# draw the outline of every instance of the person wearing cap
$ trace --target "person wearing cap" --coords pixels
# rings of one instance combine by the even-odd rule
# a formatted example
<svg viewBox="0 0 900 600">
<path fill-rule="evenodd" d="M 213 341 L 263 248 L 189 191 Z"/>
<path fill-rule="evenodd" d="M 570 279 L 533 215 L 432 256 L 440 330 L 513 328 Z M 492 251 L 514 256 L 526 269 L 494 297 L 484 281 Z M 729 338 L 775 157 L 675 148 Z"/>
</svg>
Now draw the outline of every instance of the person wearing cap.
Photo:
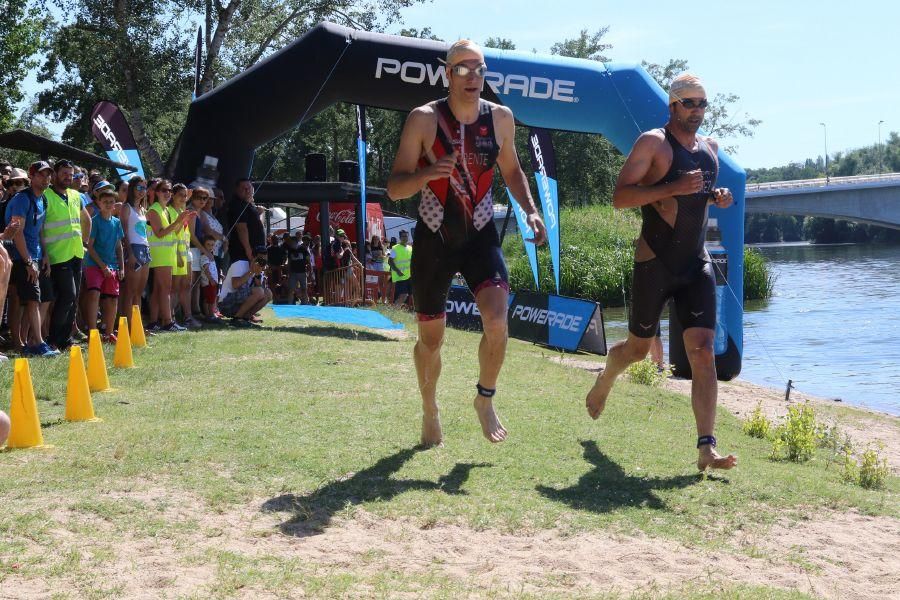
<svg viewBox="0 0 900 600">
<path fill-rule="evenodd" d="M 74 168 L 69 160 L 60 160 L 55 164 L 52 185 L 45 191 L 46 207 L 46 216 L 43 229 L 43 236 L 53 289 L 54 303 L 50 319 L 48 342 L 58 349 L 67 349 L 73 342 L 72 336 L 74 328 L 82 277 L 82 264 L 85 253 L 85 244 L 90 235 L 91 215 L 83 206 L 80 193 L 72 188 Z M 91 327 L 95 324 L 88 322 L 86 326 Z"/>
<path fill-rule="evenodd" d="M 393 245 L 389 253 L 388 262 L 394 294 L 393 302 L 397 307 L 405 304 L 411 291 L 411 265 L 413 248 L 409 243 L 409 236 L 407 230 L 400 230 L 399 235 L 399 242 Z"/>
<path fill-rule="evenodd" d="M 718 144 L 713 138 L 698 135 L 708 102 L 703 84 L 696 75 L 684 73 L 674 78 L 669 91 L 669 119 L 664 127 L 646 132 L 639 137 L 622 167 L 613 195 L 614 207 L 618 209 L 641 208 L 642 226 L 635 253 L 628 338 L 610 347 L 605 367 L 585 399 L 590 418 L 597 419 L 602 412 L 616 379 L 630 364 L 643 360 L 650 350 L 663 307 L 670 297 L 683 330 L 683 341 L 692 372 L 692 404 L 697 429 L 698 469 L 732 469 L 738 460 L 734 455 L 722 456 L 716 451 L 714 432 L 717 397 L 717 382 L 713 344 L 716 322 L 716 283 L 710 258 L 704 244 L 709 203 L 723 210 L 733 203 L 732 195 L 728 188 L 715 188 L 718 171 Z"/>
<path fill-rule="evenodd" d="M 492 404 L 506 352 L 509 278 L 493 216 L 492 182 L 498 169 L 534 233 L 533 243 L 544 244 L 547 232 L 532 198 L 527 179 L 520 166 L 515 143 L 515 118 L 510 108 L 481 98 L 487 72 L 484 52 L 471 40 L 460 40 L 450 46 L 446 56 L 448 96 L 413 109 L 405 122 L 387 187 L 388 195 L 395 201 L 421 193 L 410 268 L 412 294 L 418 321 L 418 339 L 413 352 L 423 409 L 421 442 L 428 447 L 442 444 L 442 434 L 436 392 L 446 320 L 446 305 L 453 274 L 463 272 L 481 314 L 483 335 L 478 354 L 479 370 L 473 404 L 485 438 L 492 443 L 503 442 L 508 435 Z"/>
<path fill-rule="evenodd" d="M 41 303 L 53 300 L 52 284 L 48 273 L 42 231 L 46 215 L 45 204 L 45 191 L 49 188 L 54 169 L 45 161 L 38 161 L 30 165 L 28 174 L 30 185 L 12 198 L 6 208 L 6 220 L 17 229 L 13 237 L 11 282 L 17 293 L 10 298 L 9 325 L 13 344 L 22 347 L 24 356 L 52 357 L 60 354 L 46 343 L 42 335 Z"/>
</svg>

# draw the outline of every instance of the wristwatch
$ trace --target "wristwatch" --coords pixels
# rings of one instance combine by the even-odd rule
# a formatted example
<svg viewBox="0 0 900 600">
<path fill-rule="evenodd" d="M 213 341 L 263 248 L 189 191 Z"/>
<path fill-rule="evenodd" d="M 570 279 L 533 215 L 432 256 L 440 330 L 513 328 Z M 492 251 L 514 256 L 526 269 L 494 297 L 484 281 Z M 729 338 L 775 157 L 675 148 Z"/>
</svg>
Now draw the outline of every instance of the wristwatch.
<svg viewBox="0 0 900 600">
<path fill-rule="evenodd" d="M 35 263 L 35 261 L 31 258 L 28 259 L 24 261 L 26 267 L 32 267 Z"/>
</svg>

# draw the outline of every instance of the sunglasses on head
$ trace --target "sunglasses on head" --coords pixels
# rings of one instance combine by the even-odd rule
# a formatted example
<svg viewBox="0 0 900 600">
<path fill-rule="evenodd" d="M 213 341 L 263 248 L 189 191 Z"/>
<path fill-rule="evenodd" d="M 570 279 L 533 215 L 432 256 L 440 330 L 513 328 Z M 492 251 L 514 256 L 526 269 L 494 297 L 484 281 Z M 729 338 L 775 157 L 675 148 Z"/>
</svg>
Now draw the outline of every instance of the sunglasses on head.
<svg viewBox="0 0 900 600">
<path fill-rule="evenodd" d="M 482 64 L 474 68 L 469 67 L 463 64 L 456 64 L 451 67 L 451 71 L 456 75 L 460 77 L 465 77 L 472 73 L 473 73 L 478 77 L 483 78 L 487 71 L 486 65 Z"/>
<path fill-rule="evenodd" d="M 706 108 L 708 105 L 708 100 L 705 98 L 699 99 L 687 98 L 678 101 L 683 107 L 687 109 L 700 108 Z"/>
</svg>

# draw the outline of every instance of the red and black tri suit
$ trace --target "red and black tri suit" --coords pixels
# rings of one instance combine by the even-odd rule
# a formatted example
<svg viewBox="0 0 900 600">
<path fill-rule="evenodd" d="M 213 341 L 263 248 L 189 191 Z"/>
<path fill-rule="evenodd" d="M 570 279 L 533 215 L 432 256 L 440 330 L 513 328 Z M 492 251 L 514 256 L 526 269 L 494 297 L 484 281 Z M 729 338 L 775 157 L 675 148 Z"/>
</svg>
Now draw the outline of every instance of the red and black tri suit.
<svg viewBox="0 0 900 600">
<path fill-rule="evenodd" d="M 414 304 L 420 320 L 443 318 L 451 279 L 457 272 L 461 273 L 474 295 L 486 286 L 498 286 L 508 290 L 508 272 L 500 247 L 499 236 L 493 222 L 492 187 L 495 165 L 500 148 L 495 135 L 491 103 L 479 99 L 479 115 L 474 123 L 463 125 L 454 117 L 446 98 L 431 103 L 437 117 L 437 130 L 432 150 L 435 160 L 456 151 L 460 152 L 450 177 L 431 181 L 422 189 L 418 220 L 414 237 L 412 261 L 412 285 Z M 418 165 L 422 169 L 430 164 L 428 157 L 423 157 Z"/>
</svg>

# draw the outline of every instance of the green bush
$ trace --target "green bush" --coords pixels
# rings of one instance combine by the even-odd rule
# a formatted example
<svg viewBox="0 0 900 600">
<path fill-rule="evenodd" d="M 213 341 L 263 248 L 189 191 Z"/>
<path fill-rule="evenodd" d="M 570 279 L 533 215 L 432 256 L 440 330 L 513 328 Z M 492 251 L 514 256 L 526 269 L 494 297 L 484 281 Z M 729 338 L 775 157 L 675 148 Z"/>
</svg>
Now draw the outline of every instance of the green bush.
<svg viewBox="0 0 900 600">
<path fill-rule="evenodd" d="M 760 401 L 748 419 L 744 421 L 742 428 L 744 433 L 754 438 L 765 439 L 769 438 L 772 428 L 772 422 L 763 414 Z"/>
<path fill-rule="evenodd" d="M 606 306 L 624 306 L 630 296 L 634 249 L 634 243 L 640 231 L 640 216 L 637 210 L 615 210 L 609 205 L 594 205 L 580 208 L 565 208 L 560 211 L 561 250 L 560 294 L 594 300 Z M 744 259 L 744 299 L 766 298 L 771 296 L 774 280 L 764 258 L 757 252 L 745 248 Z M 504 241 L 503 248 L 509 270 L 511 288 L 515 290 L 535 290 L 535 284 L 520 235 L 509 233 Z M 540 290 L 547 292 L 555 290 L 549 247 L 538 248 L 538 266 Z"/>
<path fill-rule="evenodd" d="M 744 247 L 744 300 L 765 299 L 771 297 L 774 289 L 775 277 L 771 274 L 767 260 L 757 251 L 748 247 Z"/>
<path fill-rule="evenodd" d="M 594 300 L 606 306 L 623 306 L 631 287 L 634 244 L 639 232 L 640 222 L 637 210 L 615 211 L 610 205 L 595 205 L 581 208 L 563 209 L 560 214 L 561 252 L 560 294 Z M 535 290 L 535 285 L 520 234 L 506 235 L 504 250 L 510 274 L 510 283 L 513 290 Z M 549 250 L 546 246 L 538 249 L 538 269 L 540 277 L 540 291 L 552 292 L 555 288 Z"/>
<path fill-rule="evenodd" d="M 888 464 L 886 458 L 880 458 L 874 449 L 870 448 L 863 453 L 859 471 L 858 482 L 861 487 L 868 489 L 879 489 L 883 488 L 889 473 Z"/>
<path fill-rule="evenodd" d="M 801 406 L 789 406 L 788 414 L 785 422 L 776 429 L 774 436 L 772 457 L 776 459 L 786 458 L 794 462 L 806 462 L 812 457 L 818 444 L 819 435 L 816 424 L 814 410 L 808 403 Z"/>
<path fill-rule="evenodd" d="M 631 382 L 642 385 L 657 387 L 661 386 L 671 371 L 667 369 L 660 370 L 655 362 L 647 357 L 641 361 L 631 364 L 626 370 L 626 374 Z"/>
</svg>

